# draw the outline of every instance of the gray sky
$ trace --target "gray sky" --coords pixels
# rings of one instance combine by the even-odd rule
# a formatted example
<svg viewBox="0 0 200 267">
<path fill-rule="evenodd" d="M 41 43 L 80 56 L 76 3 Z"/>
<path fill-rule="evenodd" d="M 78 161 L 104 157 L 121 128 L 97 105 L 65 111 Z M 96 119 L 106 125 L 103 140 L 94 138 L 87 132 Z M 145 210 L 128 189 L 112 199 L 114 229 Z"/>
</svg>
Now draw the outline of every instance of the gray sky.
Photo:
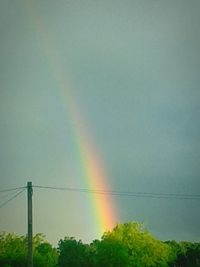
<svg viewBox="0 0 200 267">
<path fill-rule="evenodd" d="M 196 0 L 168 0 L 97 1 L 79 0 L 17 1 L 1 0 L 0 5 L 0 130 L 0 189 L 18 186 L 25 186 L 28 180 L 37 185 L 88 188 L 82 176 L 72 135 L 73 118 L 69 116 L 68 103 L 64 96 L 65 86 L 62 81 L 63 76 L 68 82 L 66 91 L 70 90 L 74 101 L 85 118 L 84 126 L 92 137 L 106 170 L 108 183 L 111 190 L 164 193 L 200 194 L 200 128 L 199 124 L 200 112 L 200 55 L 199 51 L 200 43 L 200 2 Z M 149 230 L 159 239 L 200 240 L 200 229 L 199 200 L 157 199 L 112 196 L 118 215 L 118 223 L 132 220 L 143 221 Z M 90 199 L 87 194 L 47 191 L 34 189 L 34 232 L 43 232 L 49 241 L 55 243 L 66 235 L 74 236 L 88 242 L 98 237 L 92 227 L 91 215 L 88 208 Z M 26 234 L 26 192 L 0 209 L 0 229 L 21 234 Z M 6 196 L 1 194 L 0 198 L 1 204 Z"/>
</svg>

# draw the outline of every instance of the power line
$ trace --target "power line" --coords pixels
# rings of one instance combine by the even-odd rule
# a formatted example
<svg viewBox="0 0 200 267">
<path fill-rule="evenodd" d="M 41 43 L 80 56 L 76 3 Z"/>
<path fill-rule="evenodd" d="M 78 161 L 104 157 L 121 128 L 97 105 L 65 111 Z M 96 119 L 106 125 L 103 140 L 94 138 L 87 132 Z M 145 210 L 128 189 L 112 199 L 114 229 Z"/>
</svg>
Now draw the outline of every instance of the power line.
<svg viewBox="0 0 200 267">
<path fill-rule="evenodd" d="M 145 192 L 138 192 L 124 191 L 108 190 L 88 189 L 79 188 L 63 187 L 42 186 L 38 185 L 33 185 L 32 187 L 36 188 L 52 190 L 67 191 L 83 193 L 97 194 L 110 195 L 122 196 L 129 197 L 151 198 L 166 199 L 173 199 L 194 200 L 200 200 L 200 195 L 198 194 L 191 194 L 165 193 Z M 7 200 L 0 205 L 0 207 L 8 202 L 17 196 L 27 188 L 26 186 L 22 187 L 19 187 L 6 189 L 4 190 L 0 190 L 0 193 L 14 191 L 21 189 L 24 189 L 12 197 L 8 200 Z"/>
<path fill-rule="evenodd" d="M 8 191 L 10 192 L 6 192 L 2 194 L 0 194 L 0 203 L 5 201 L 10 198 L 16 194 L 16 191 Z"/>
<path fill-rule="evenodd" d="M 22 190 L 13 196 L 9 199 L 3 202 L 0 206 L 0 208 L 1 208 L 14 199 L 23 192 L 24 192 L 26 188 L 22 188 L 24 189 Z"/>
<path fill-rule="evenodd" d="M 157 198 L 162 199 L 160 198 L 167 199 L 176 199 L 195 200 L 200 200 L 200 195 L 196 194 L 184 194 L 166 193 L 162 193 L 142 192 L 135 192 L 119 191 L 101 190 L 83 189 L 77 188 L 61 187 L 41 186 L 37 185 L 33 185 L 33 187 L 38 188 L 52 190 L 69 191 L 85 193 L 100 194 L 114 195 L 119 196 L 134 197 L 153 198 Z"/>
<path fill-rule="evenodd" d="M 10 188 L 8 189 L 0 190 L 0 193 L 2 193 L 10 191 L 15 191 L 21 189 L 25 189 L 26 187 L 25 186 L 23 187 Z"/>
</svg>

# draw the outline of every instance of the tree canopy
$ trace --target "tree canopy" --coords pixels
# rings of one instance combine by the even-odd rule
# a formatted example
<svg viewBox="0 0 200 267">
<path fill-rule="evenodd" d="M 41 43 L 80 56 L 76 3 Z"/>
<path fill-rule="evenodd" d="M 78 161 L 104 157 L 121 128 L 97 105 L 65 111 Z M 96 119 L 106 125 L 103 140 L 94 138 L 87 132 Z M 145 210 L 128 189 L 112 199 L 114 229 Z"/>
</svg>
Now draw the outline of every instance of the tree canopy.
<svg viewBox="0 0 200 267">
<path fill-rule="evenodd" d="M 200 267 L 200 243 L 168 241 L 164 242 L 158 240 L 148 232 L 142 223 L 134 222 L 128 222 L 123 224 L 119 224 L 111 231 L 105 232 L 100 240 L 95 240 L 90 244 L 85 244 L 80 240 L 77 241 L 74 237 L 66 237 L 58 242 L 58 247 L 54 248 L 51 244 L 47 242 L 42 234 L 38 234 L 33 237 L 33 259 L 34 267 L 120 267 Z M 0 235 L 0 267 L 27 267 L 27 236 L 18 236 L 14 234 L 2 232 Z"/>
<path fill-rule="evenodd" d="M 135 222 L 130 222 L 126 223 L 117 225 L 111 232 L 104 233 L 103 240 L 111 239 L 120 242 L 127 250 L 131 266 L 139 267 L 146 266 L 144 267 L 164 266 L 162 267 L 168 266 L 168 262 L 170 261 L 172 252 L 170 247 L 162 242 L 156 239 L 144 228 L 143 224 Z"/>
<path fill-rule="evenodd" d="M 8 233 L 2 232 L 0 235 L 0 266 L 5 267 L 27 267 L 27 236 L 18 236 L 13 233 Z M 58 254 L 56 249 L 50 244 L 44 240 L 44 236 L 41 234 L 36 234 L 33 238 L 33 259 L 34 267 L 53 267 L 57 266 L 57 262 Z"/>
</svg>

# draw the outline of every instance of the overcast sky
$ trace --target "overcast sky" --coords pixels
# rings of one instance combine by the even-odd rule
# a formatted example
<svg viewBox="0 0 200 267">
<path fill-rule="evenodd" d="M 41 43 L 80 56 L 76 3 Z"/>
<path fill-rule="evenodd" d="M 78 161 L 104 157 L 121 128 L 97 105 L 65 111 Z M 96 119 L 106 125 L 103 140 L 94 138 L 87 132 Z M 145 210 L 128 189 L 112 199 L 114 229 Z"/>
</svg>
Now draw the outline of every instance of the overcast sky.
<svg viewBox="0 0 200 267">
<path fill-rule="evenodd" d="M 74 101 L 85 118 L 84 126 L 90 134 L 106 169 L 108 183 L 111 190 L 181 194 L 200 194 L 200 87 L 200 28 L 200 0 L 134 0 L 116 1 L 62 0 L 27 1 L 23 0 L 0 0 L 0 185 L 1 189 L 19 186 L 25 186 L 28 180 L 39 185 L 83 188 L 87 187 L 79 169 L 73 141 L 70 135 L 72 119 L 68 113 L 68 103 L 63 97 L 64 86 L 61 80 L 63 76 L 68 82 Z M 148 229 L 159 239 L 200 240 L 200 219 L 199 200 L 169 199 L 156 199 L 112 196 L 116 208 L 119 222 L 134 220 L 144 222 Z M 56 192 L 34 189 L 34 232 L 43 232 L 49 241 L 55 244 L 59 239 L 67 235 L 89 242 L 96 238 L 95 232 L 90 231 L 90 216 L 87 212 L 90 198 L 84 194 L 69 192 Z M 26 235 L 26 192 L 0 209 L 0 229 Z M 5 195 L 0 195 L 0 205 L 4 200 Z"/>
</svg>

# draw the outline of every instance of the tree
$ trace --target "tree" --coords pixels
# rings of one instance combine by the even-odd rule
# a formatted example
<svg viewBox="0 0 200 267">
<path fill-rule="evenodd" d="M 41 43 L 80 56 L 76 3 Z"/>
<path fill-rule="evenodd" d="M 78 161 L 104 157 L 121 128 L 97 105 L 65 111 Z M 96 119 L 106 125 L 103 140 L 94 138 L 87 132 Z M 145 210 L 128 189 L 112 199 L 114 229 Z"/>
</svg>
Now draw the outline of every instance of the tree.
<svg viewBox="0 0 200 267">
<path fill-rule="evenodd" d="M 97 248 L 97 261 L 96 266 L 101 267 L 101 266 L 112 267 L 126 267 L 130 266 L 130 259 L 128 254 L 128 250 L 127 248 L 121 241 L 113 239 L 112 237 L 106 236 L 105 236 L 102 241 L 98 243 Z"/>
<path fill-rule="evenodd" d="M 23 267 L 27 266 L 27 247 L 26 238 L 22 236 L 17 236 L 14 234 L 2 232 L 0 235 L 0 266 L 4 267 L 8 266 L 17 267 Z"/>
<path fill-rule="evenodd" d="M 14 234 L 8 234 L 3 231 L 0 235 L 0 267 L 26 267 L 27 265 L 27 237 L 23 236 L 18 236 Z M 58 256 L 56 251 L 49 243 L 45 242 L 43 234 L 36 234 L 33 238 L 33 261 L 35 267 L 53 267 L 57 266 L 57 260 Z"/>
<path fill-rule="evenodd" d="M 173 240 L 174 241 L 168 241 L 166 242 L 172 249 L 175 257 L 170 266 L 175 267 L 173 266 L 180 267 L 200 267 L 200 243 L 183 242 L 179 242 L 179 243 Z"/>
<path fill-rule="evenodd" d="M 88 253 L 87 246 L 83 244 L 81 240 L 77 241 L 72 237 L 65 237 L 64 240 L 61 239 L 58 244 L 58 248 L 59 254 L 58 262 L 60 267 L 85 267 L 83 266 L 87 267 L 88 259 Z"/>
<path fill-rule="evenodd" d="M 144 228 L 143 224 L 135 222 L 128 222 L 130 223 L 121 224 L 117 225 L 111 232 L 104 233 L 103 240 L 110 238 L 110 239 L 115 240 L 119 242 L 125 246 L 128 252 L 129 257 L 131 266 L 140 267 L 159 267 L 157 266 L 163 267 L 167 266 L 170 259 L 171 253 L 171 249 L 168 245 L 161 242 L 157 240 Z"/>
<path fill-rule="evenodd" d="M 58 254 L 56 249 L 52 247 L 52 245 L 46 242 L 42 243 L 41 243 L 35 248 L 34 255 L 34 267 L 44 267 L 48 266 L 49 267 L 54 267 L 59 265 L 57 265 L 58 259 Z"/>
</svg>

